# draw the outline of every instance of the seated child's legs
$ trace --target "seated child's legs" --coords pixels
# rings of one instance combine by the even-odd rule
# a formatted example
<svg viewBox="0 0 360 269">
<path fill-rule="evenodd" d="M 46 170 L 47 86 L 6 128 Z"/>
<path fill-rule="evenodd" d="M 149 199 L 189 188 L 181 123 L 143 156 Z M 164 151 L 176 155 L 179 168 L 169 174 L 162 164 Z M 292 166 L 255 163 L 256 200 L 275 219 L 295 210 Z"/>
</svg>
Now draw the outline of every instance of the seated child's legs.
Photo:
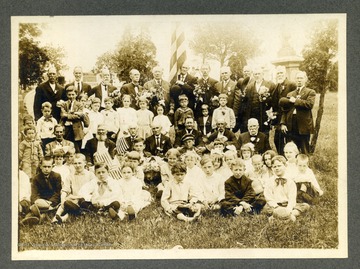
<svg viewBox="0 0 360 269">
<path fill-rule="evenodd" d="M 225 217 L 229 215 L 234 216 L 234 208 L 238 205 L 235 205 L 232 203 L 228 201 L 225 200 L 221 202 L 220 214 Z"/>
<path fill-rule="evenodd" d="M 41 210 L 45 210 L 49 209 L 50 205 L 51 207 L 51 202 L 47 200 L 43 199 L 38 199 L 33 203 Z"/>
<path fill-rule="evenodd" d="M 292 214 L 295 216 L 299 216 L 300 214 L 305 212 L 310 209 L 310 205 L 306 203 L 297 203 L 292 211 Z"/>
<path fill-rule="evenodd" d="M 264 196 L 263 193 L 261 193 L 256 195 L 255 200 L 251 205 L 253 208 L 253 212 L 257 214 L 259 214 L 262 209 L 266 204 L 266 201 Z"/>
</svg>

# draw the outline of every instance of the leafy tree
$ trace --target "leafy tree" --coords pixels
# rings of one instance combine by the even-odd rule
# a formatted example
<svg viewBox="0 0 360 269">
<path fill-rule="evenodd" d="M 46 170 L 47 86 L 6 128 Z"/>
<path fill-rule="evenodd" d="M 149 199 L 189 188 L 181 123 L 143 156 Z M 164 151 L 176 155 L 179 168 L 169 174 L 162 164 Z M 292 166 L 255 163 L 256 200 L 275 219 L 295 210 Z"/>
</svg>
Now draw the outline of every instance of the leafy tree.
<svg viewBox="0 0 360 269">
<path fill-rule="evenodd" d="M 63 64 L 63 59 L 65 55 L 64 49 L 60 47 L 55 48 L 51 46 L 40 47 L 40 42 L 36 40 L 42 33 L 40 24 L 34 23 L 21 23 L 19 26 L 19 79 L 21 88 L 26 89 L 28 85 L 39 82 L 43 72 L 48 68 L 50 64 L 54 65 L 58 71 L 63 69 L 67 69 L 67 65 Z"/>
<path fill-rule="evenodd" d="M 48 58 L 49 64 L 50 64 L 54 65 L 57 71 L 63 70 L 67 70 L 68 68 L 68 66 L 67 65 L 63 63 L 63 58 L 66 56 L 63 48 L 62 47 L 58 47 L 47 46 L 43 47 L 43 49 L 45 52 Z"/>
<path fill-rule="evenodd" d="M 155 60 L 156 52 L 156 48 L 146 30 L 142 29 L 139 34 L 134 34 L 132 28 L 128 28 L 124 33 L 121 40 L 118 44 L 116 50 L 113 52 L 106 52 L 97 59 L 95 70 L 100 70 L 105 65 L 109 67 L 112 72 L 116 72 L 120 80 L 130 81 L 129 75 L 130 69 L 137 69 L 141 74 L 141 78 L 142 82 L 149 80 L 151 76 L 151 70 L 157 63 Z"/>
<path fill-rule="evenodd" d="M 318 21 L 312 29 L 310 37 L 310 43 L 304 48 L 303 53 L 304 60 L 300 68 L 306 71 L 308 76 L 308 86 L 320 93 L 319 106 L 318 112 L 315 125 L 315 131 L 310 144 L 310 151 L 314 153 L 320 129 L 321 121 L 323 115 L 325 94 L 327 90 L 333 87 L 337 87 L 337 62 L 335 61 L 338 50 L 338 22 L 335 18 L 331 20 L 326 20 Z"/>
<path fill-rule="evenodd" d="M 19 79 L 21 88 L 25 90 L 28 85 L 38 82 L 41 76 L 43 68 L 46 63 L 49 59 L 44 49 L 39 46 L 39 42 L 34 40 L 37 37 L 41 35 L 41 31 L 38 24 L 32 23 L 27 23 L 25 24 L 20 24 L 19 27 Z"/>
<path fill-rule="evenodd" d="M 215 23 L 217 24 L 206 23 L 208 24 L 199 25 L 194 28 L 195 36 L 189 45 L 196 53 L 202 55 L 203 61 L 204 63 L 208 59 L 215 59 L 219 61 L 222 66 L 228 62 L 231 58 L 235 56 L 241 59 L 247 59 L 256 55 L 259 50 L 259 42 L 253 34 L 251 30 L 241 25 Z"/>
</svg>

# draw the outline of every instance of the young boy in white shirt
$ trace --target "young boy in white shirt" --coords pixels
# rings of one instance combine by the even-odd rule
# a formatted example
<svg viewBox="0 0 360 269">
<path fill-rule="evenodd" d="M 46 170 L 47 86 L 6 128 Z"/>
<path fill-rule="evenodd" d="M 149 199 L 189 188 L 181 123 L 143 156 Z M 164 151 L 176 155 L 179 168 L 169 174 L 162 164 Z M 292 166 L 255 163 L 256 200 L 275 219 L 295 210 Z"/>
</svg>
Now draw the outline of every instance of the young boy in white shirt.
<svg viewBox="0 0 360 269">
<path fill-rule="evenodd" d="M 200 195 L 197 189 L 186 177 L 186 167 L 184 163 L 178 162 L 172 166 L 171 171 L 174 179 L 166 184 L 161 199 L 161 204 L 164 210 L 167 215 L 175 215 L 177 219 L 189 222 L 196 220 L 200 216 L 201 210 L 200 199 L 199 200 Z"/>
<path fill-rule="evenodd" d="M 323 195 L 323 191 L 322 191 L 316 178 L 312 170 L 308 167 L 309 157 L 304 154 L 299 154 L 296 158 L 296 162 L 298 170 L 297 174 L 294 178 L 297 188 L 297 202 L 303 202 L 311 204 L 315 203 L 318 197 Z"/>
<path fill-rule="evenodd" d="M 263 210 L 266 214 L 272 214 L 268 221 L 273 221 L 274 218 L 282 220 L 289 220 L 296 221 L 296 217 L 300 215 L 301 212 L 304 212 L 309 209 L 309 205 L 305 203 L 299 204 L 296 203 L 296 199 L 297 191 L 295 182 L 288 177 L 286 166 L 286 159 L 282 156 L 275 156 L 272 160 L 272 167 L 274 174 L 274 176 L 270 178 L 264 189 L 264 195 L 267 202 Z"/>
</svg>

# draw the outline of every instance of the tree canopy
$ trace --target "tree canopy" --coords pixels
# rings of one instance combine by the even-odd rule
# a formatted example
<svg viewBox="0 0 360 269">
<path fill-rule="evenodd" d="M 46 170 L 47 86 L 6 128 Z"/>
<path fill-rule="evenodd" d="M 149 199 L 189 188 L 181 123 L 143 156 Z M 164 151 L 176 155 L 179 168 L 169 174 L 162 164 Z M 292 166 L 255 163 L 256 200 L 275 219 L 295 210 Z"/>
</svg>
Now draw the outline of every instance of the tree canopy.
<svg viewBox="0 0 360 269">
<path fill-rule="evenodd" d="M 134 34 L 131 28 L 128 28 L 124 33 L 120 42 L 119 42 L 115 51 L 109 51 L 98 57 L 94 70 L 98 72 L 105 65 L 113 72 L 115 72 L 121 80 L 130 81 L 129 72 L 132 69 L 137 69 L 141 74 L 141 81 L 143 82 L 150 79 L 152 69 L 157 63 L 155 60 L 156 52 L 156 48 L 149 35 L 146 30 L 142 29 L 139 34 Z"/>
<path fill-rule="evenodd" d="M 208 59 L 214 59 L 220 62 L 221 66 L 225 64 L 230 64 L 236 69 L 231 71 L 236 73 L 246 65 L 246 60 L 256 55 L 259 51 L 260 41 L 255 37 L 250 29 L 244 26 L 226 23 L 222 24 L 220 23 L 212 24 L 208 23 L 206 24 L 199 25 L 194 28 L 195 35 L 193 39 L 190 43 L 190 48 L 194 49 L 194 52 L 202 56 L 203 62 L 204 62 Z M 235 58 L 242 59 L 239 61 L 235 59 Z"/>
<path fill-rule="evenodd" d="M 320 93 L 319 106 L 315 126 L 315 132 L 311 140 L 310 147 L 310 151 L 314 153 L 320 129 L 321 121 L 324 109 L 325 92 L 330 89 L 337 90 L 338 67 L 337 63 L 338 41 L 338 22 L 335 18 L 331 20 L 322 20 L 317 22 L 312 29 L 310 36 L 310 43 L 304 48 L 303 53 L 304 60 L 301 65 L 300 68 L 306 71 L 308 78 L 308 86 Z"/>
<path fill-rule="evenodd" d="M 19 26 L 19 80 L 20 86 L 24 89 L 29 85 L 39 82 L 43 72 L 45 72 L 47 67 L 51 64 L 53 65 L 59 70 L 67 68 L 67 66 L 62 62 L 65 55 L 63 48 L 56 48 L 49 46 L 42 47 L 37 39 L 42 33 L 41 29 L 39 24 L 35 23 L 21 23 Z"/>
<path fill-rule="evenodd" d="M 308 78 L 308 85 L 320 93 L 327 90 L 337 90 L 337 58 L 336 60 L 338 49 L 338 20 L 323 20 L 317 22 L 311 32 L 310 37 L 311 42 L 307 45 L 305 47 L 302 53 L 304 58 L 300 68 L 307 72 Z"/>
</svg>

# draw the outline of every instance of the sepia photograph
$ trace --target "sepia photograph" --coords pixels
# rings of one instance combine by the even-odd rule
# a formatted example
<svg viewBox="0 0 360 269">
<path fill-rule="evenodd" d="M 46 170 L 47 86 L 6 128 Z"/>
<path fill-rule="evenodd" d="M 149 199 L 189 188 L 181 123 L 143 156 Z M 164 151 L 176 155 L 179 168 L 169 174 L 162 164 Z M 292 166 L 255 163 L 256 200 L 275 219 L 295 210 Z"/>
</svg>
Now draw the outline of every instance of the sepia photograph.
<svg viewBox="0 0 360 269">
<path fill-rule="evenodd" d="M 174 259 L 307 258 L 347 258 L 348 254 L 346 70 L 346 13 L 320 14 L 196 15 L 46 16 L 11 16 L 11 26 L 12 206 L 12 260 Z"/>
</svg>

